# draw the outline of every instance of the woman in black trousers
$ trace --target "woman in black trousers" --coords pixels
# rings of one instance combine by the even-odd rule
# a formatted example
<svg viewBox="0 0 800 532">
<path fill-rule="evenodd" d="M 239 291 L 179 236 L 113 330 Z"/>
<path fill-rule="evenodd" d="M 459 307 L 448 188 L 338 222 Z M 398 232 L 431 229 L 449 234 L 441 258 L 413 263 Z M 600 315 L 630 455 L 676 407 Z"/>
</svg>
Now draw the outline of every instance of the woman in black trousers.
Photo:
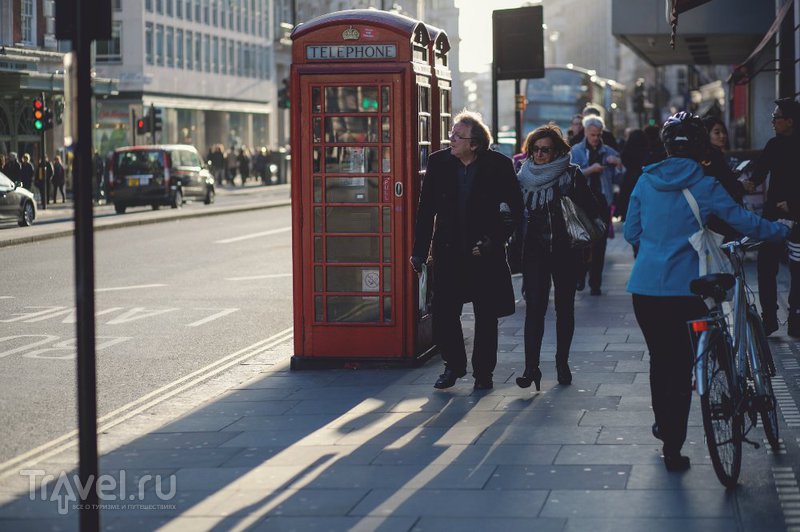
<svg viewBox="0 0 800 532">
<path fill-rule="evenodd" d="M 523 242 L 523 293 L 526 303 L 525 332 L 525 369 L 523 375 L 515 380 L 519 387 L 528 388 L 533 382 L 539 391 L 542 374 L 539 366 L 545 319 L 552 279 L 555 291 L 556 331 L 557 335 L 556 370 L 559 384 L 568 385 L 573 381 L 568 360 L 574 329 L 574 302 L 577 278 L 581 267 L 579 256 L 570 244 L 560 205 L 561 196 L 568 196 L 593 219 L 600 215 L 600 203 L 593 194 L 578 166 L 571 163 L 570 148 L 557 125 L 547 125 L 538 128 L 529 134 L 525 142 L 525 152 L 528 156 L 519 170 L 518 177 L 526 210 L 525 236 Z"/>
</svg>

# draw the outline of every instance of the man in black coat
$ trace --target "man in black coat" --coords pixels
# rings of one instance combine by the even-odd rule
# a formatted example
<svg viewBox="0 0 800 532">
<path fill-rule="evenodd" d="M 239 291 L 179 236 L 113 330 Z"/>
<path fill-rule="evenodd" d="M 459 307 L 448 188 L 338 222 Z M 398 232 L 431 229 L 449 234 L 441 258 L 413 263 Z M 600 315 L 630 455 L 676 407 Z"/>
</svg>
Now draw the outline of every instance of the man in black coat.
<svg viewBox="0 0 800 532">
<path fill-rule="evenodd" d="M 475 314 L 475 330 L 472 360 L 472 366 L 476 389 L 491 389 L 493 372 L 497 360 L 498 318 L 514 313 L 515 300 L 506 255 L 505 243 L 522 218 L 522 199 L 512 161 L 505 155 L 489 150 L 492 135 L 476 113 L 462 112 L 454 118 L 454 125 L 450 135 L 451 147 L 432 154 L 429 160 L 419 200 L 411 261 L 413 269 L 419 273 L 431 250 L 434 268 L 432 313 L 434 337 L 445 363 L 445 370 L 434 385 L 438 389 L 449 388 L 466 373 L 467 360 L 460 318 L 464 302 L 472 302 Z"/>
<path fill-rule="evenodd" d="M 800 104 L 792 98 L 782 98 L 774 101 L 776 105 L 771 118 L 775 136 L 768 141 L 763 151 L 754 164 L 750 179 L 743 182 L 745 189 L 750 193 L 770 175 L 763 212 L 763 217 L 769 220 L 789 219 L 800 223 L 800 180 L 797 176 L 797 159 L 800 152 Z M 781 258 L 785 253 L 785 246 L 764 241 L 759 247 L 757 265 L 759 295 L 765 331 L 768 336 L 779 329 L 777 314 L 777 277 Z M 800 263 L 789 260 L 790 288 L 788 297 L 789 311 L 787 334 L 795 338 L 800 337 Z"/>
</svg>

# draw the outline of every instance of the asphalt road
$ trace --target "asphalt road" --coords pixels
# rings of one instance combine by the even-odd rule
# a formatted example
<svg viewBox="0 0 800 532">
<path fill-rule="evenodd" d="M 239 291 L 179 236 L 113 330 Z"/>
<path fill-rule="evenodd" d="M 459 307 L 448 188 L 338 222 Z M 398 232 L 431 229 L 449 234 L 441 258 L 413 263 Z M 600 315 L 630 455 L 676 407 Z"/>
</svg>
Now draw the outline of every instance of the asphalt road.
<svg viewBox="0 0 800 532">
<path fill-rule="evenodd" d="M 283 330 L 292 325 L 291 239 L 289 206 L 215 216 L 184 219 L 96 232 L 95 237 L 97 368 L 98 412 L 100 416 L 230 354 Z M 3 281 L 0 285 L 0 387 L 2 391 L 0 463 L 72 430 L 77 427 L 73 250 L 72 238 L 59 238 L 0 249 Z"/>
</svg>

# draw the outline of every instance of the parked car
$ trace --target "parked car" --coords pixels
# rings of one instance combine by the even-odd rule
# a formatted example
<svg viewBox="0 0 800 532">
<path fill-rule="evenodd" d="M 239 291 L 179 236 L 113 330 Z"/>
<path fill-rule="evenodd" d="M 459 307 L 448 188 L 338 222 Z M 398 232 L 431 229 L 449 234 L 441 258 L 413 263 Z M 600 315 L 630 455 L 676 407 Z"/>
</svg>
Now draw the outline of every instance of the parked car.
<svg viewBox="0 0 800 532">
<path fill-rule="evenodd" d="M 165 204 L 179 209 L 186 200 L 202 201 L 206 204 L 214 203 L 215 196 L 214 179 L 207 168 L 196 148 L 190 145 L 148 145 L 119 148 L 114 152 L 109 173 L 109 189 L 107 193 L 108 201 L 113 203 L 118 214 L 123 214 L 128 206 L 151 205 L 154 210 Z"/>
<path fill-rule="evenodd" d="M 36 204 L 33 193 L 23 187 L 21 182 L 14 182 L 0 171 L 0 218 L 7 219 L 9 218 L 17 220 L 19 226 L 28 226 L 32 225 L 36 217 Z"/>
</svg>

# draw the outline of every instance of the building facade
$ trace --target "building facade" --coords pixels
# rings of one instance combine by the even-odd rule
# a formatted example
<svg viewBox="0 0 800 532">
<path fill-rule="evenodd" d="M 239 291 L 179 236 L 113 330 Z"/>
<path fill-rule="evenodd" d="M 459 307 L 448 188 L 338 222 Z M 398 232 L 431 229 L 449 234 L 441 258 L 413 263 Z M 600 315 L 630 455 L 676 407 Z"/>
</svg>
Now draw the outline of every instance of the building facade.
<svg viewBox="0 0 800 532">
<path fill-rule="evenodd" d="M 96 43 L 95 70 L 99 76 L 118 79 L 118 94 L 97 102 L 95 147 L 102 153 L 134 141 L 134 118 L 146 115 L 152 107 L 161 109 L 164 130 L 153 138 L 149 132 L 135 139 L 136 143 L 177 142 L 192 144 L 203 152 L 213 145 L 221 143 L 227 147 L 277 147 L 275 108 L 276 89 L 273 56 L 272 0 L 144 0 L 136 2 L 114 2 L 113 35 L 110 41 Z"/>
</svg>

